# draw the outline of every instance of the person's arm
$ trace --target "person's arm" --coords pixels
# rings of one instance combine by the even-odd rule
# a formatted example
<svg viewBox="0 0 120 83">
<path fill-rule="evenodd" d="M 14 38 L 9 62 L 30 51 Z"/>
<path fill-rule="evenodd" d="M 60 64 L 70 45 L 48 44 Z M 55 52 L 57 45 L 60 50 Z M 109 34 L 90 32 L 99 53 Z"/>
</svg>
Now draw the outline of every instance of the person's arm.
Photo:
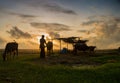
<svg viewBox="0 0 120 83">
<path fill-rule="evenodd" d="M 45 44 L 47 44 L 46 41 L 45 39 Z"/>
</svg>

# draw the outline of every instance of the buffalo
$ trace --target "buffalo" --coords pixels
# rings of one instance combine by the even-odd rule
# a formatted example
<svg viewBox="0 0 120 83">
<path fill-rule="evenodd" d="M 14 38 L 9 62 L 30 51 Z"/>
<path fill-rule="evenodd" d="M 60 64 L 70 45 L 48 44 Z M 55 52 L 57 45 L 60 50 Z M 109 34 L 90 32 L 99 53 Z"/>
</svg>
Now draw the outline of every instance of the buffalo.
<svg viewBox="0 0 120 83">
<path fill-rule="evenodd" d="M 8 59 L 8 53 L 11 57 L 12 52 L 13 54 L 13 59 L 16 54 L 18 57 L 18 43 L 14 42 L 10 42 L 6 44 L 5 50 L 3 54 L 3 60 L 5 61 L 7 57 Z"/>
<path fill-rule="evenodd" d="M 52 52 L 53 54 L 53 42 L 49 41 L 48 42 L 46 45 L 47 47 L 47 52 L 49 56 Z"/>
</svg>

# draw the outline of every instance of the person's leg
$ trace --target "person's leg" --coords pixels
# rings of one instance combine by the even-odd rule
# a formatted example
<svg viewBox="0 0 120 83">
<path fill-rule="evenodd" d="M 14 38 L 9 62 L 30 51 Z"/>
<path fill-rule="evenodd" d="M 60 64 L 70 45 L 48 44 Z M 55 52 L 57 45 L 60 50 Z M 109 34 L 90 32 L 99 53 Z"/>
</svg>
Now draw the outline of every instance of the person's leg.
<svg viewBox="0 0 120 83">
<path fill-rule="evenodd" d="M 45 58 L 45 48 L 43 48 L 43 58 Z"/>
<path fill-rule="evenodd" d="M 40 58 L 44 57 L 43 56 L 43 52 L 42 54 L 43 51 L 41 47 L 40 54 Z"/>
<path fill-rule="evenodd" d="M 45 49 L 43 48 L 41 48 L 40 58 L 45 58 Z"/>
</svg>

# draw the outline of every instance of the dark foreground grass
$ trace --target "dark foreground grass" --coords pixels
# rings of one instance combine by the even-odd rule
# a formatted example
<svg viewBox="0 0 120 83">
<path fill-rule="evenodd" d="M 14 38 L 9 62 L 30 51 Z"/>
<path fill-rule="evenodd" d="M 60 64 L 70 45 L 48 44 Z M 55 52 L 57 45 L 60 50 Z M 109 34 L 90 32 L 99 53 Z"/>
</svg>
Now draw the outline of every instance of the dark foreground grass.
<svg viewBox="0 0 120 83">
<path fill-rule="evenodd" d="M 39 55 L 37 54 L 30 54 L 24 55 L 24 54 L 20 56 L 15 60 L 10 60 L 5 62 L 4 63 L 0 57 L 0 83 L 120 83 L 120 57 L 118 56 L 108 56 L 91 57 L 87 58 L 89 56 L 86 56 L 86 59 L 89 60 L 90 60 L 96 63 L 97 62 L 102 63 L 101 65 L 95 66 L 86 64 L 86 65 L 84 64 L 80 66 L 69 66 L 61 64 L 49 65 L 46 63 L 42 63 L 45 61 L 39 59 Z M 34 60 L 38 60 L 38 63 L 34 63 Z M 113 62 L 112 62 L 108 60 L 111 60 L 112 58 Z M 104 63 L 101 62 L 103 61 Z M 59 59 L 58 57 L 57 59 Z"/>
</svg>

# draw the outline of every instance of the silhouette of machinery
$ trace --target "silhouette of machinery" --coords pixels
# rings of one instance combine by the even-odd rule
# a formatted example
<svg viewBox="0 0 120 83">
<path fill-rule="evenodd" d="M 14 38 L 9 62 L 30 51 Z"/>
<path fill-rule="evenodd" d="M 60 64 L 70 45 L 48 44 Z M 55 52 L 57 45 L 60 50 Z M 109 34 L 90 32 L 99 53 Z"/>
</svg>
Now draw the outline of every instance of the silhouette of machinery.
<svg viewBox="0 0 120 83">
<path fill-rule="evenodd" d="M 67 43 L 68 44 L 68 43 L 73 45 L 73 52 L 76 53 L 78 52 L 76 51 L 85 51 L 83 52 L 88 51 L 93 52 L 96 47 L 97 46 L 89 46 L 85 43 L 89 41 L 87 40 L 81 40 L 80 37 L 69 37 L 67 38 L 58 38 L 56 39 L 60 40 L 60 51 L 61 49 L 61 40 Z M 68 50 L 68 45 L 67 47 Z"/>
</svg>

